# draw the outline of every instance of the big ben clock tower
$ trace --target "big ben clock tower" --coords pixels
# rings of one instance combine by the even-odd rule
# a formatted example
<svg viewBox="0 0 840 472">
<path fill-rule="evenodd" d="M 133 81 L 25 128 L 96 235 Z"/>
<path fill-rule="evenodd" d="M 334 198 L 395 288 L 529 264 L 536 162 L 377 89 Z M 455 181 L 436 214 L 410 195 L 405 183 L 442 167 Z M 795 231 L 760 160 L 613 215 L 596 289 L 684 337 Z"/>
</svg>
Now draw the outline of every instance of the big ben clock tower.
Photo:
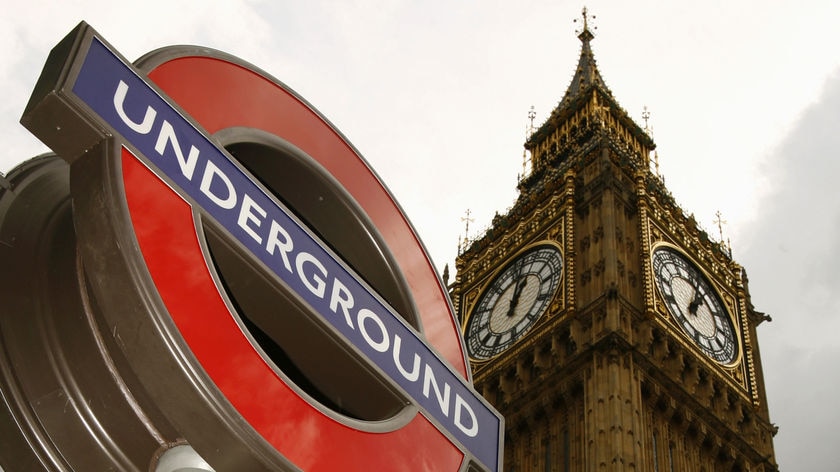
<svg viewBox="0 0 840 472">
<path fill-rule="evenodd" d="M 473 367 L 475 387 L 506 416 L 505 470 L 567 472 L 590 471 L 777 471 L 772 440 L 776 427 L 770 422 L 755 328 L 768 317 L 752 308 L 745 271 L 722 244 L 715 242 L 678 206 L 659 177 L 650 171 L 649 157 L 656 144 L 621 108 L 598 71 L 590 44 L 593 37 L 584 9 L 581 55 L 570 86 L 550 116 L 524 143 L 531 156 L 531 171 L 518 182 L 519 196 L 509 212 L 495 217 L 489 230 L 459 251 L 452 293 Z"/>
</svg>

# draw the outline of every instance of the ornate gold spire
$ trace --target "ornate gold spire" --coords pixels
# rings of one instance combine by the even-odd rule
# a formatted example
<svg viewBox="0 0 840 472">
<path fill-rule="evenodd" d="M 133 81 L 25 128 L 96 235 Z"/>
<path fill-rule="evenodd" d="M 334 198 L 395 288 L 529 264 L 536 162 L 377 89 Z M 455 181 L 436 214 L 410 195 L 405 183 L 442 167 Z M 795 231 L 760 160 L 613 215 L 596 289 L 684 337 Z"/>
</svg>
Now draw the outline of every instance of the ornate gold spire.
<svg viewBox="0 0 840 472">
<path fill-rule="evenodd" d="M 578 32 L 578 36 L 582 42 L 587 42 L 594 38 L 594 34 L 592 32 L 589 28 L 588 23 L 588 11 L 585 5 L 582 10 L 583 28 Z M 594 14 L 591 19 L 595 19 Z M 573 21 L 577 22 L 577 18 Z"/>
<path fill-rule="evenodd" d="M 640 163 L 649 165 L 649 153 L 656 147 L 651 138 L 629 115 L 617 102 L 598 69 L 590 43 L 594 36 L 592 22 L 595 16 L 590 15 L 588 10 L 584 7 L 581 18 L 575 20 L 581 27 L 575 31 L 582 44 L 579 59 L 572 78 L 561 100 L 545 122 L 526 139 L 525 148 L 531 152 L 531 175 L 522 181 L 523 188 L 530 187 L 539 177 L 545 168 L 557 165 L 582 144 L 578 141 L 584 137 L 582 128 L 592 125 L 613 135 L 611 139 L 618 139 L 640 154 Z"/>
<path fill-rule="evenodd" d="M 558 108 L 562 108 L 564 104 L 569 102 L 590 86 L 594 85 L 600 87 L 607 95 L 612 96 L 611 92 L 602 78 L 597 66 L 590 44 L 591 40 L 595 37 L 590 26 L 588 10 L 585 6 L 582 11 L 582 28 L 577 31 L 578 37 L 582 43 L 581 52 L 575 74 Z M 595 15 L 590 18 L 594 19 Z"/>
</svg>

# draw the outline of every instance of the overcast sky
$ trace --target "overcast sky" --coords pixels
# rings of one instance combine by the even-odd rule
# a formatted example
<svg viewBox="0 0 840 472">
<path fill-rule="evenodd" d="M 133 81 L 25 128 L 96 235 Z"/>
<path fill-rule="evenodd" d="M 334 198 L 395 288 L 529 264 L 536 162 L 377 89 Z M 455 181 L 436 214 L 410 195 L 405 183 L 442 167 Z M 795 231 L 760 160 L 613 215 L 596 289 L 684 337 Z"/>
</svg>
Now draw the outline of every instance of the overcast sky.
<svg viewBox="0 0 840 472">
<path fill-rule="evenodd" d="M 17 122 L 50 49 L 81 20 L 87 21 L 129 60 L 168 44 L 197 44 L 230 52 L 269 72 L 302 95 L 336 125 L 361 152 L 398 199 L 421 236 L 439 270 L 454 261 L 466 209 L 471 211 L 470 237 L 513 203 L 530 105 L 535 107 L 539 126 L 567 89 L 580 50 L 575 30 L 583 3 L 552 0 L 481 1 L 436 0 L 207 2 L 174 0 L 134 2 L 135 7 L 102 1 L 48 2 L 0 0 L 4 14 L 0 19 L 0 135 L 4 143 L 0 172 L 47 150 Z M 721 211 L 735 258 L 749 270 L 754 305 L 774 318 L 758 328 L 772 419 L 781 428 L 774 445 L 782 470 L 836 471 L 840 416 L 835 393 L 840 388 L 839 299 L 835 298 L 840 280 L 840 201 L 836 176 L 840 166 L 840 3 L 831 0 L 662 2 L 589 1 L 597 31 L 592 44 L 601 73 L 621 105 L 642 125 L 642 108 L 647 105 L 663 177 L 679 203 L 716 236 L 715 213 Z"/>
</svg>

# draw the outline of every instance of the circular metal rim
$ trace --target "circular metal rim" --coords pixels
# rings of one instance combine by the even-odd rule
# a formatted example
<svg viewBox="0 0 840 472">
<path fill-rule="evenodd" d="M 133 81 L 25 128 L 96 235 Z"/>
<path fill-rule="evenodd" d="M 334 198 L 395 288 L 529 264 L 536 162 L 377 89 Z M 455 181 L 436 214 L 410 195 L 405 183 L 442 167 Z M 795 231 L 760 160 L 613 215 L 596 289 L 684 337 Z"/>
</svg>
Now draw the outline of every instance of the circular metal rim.
<svg viewBox="0 0 840 472">
<path fill-rule="evenodd" d="M 161 338 L 141 345 L 124 345 L 123 349 L 141 378 L 147 381 L 159 378 L 161 369 L 188 374 L 176 381 L 180 384 L 179 395 L 172 395 L 172 390 L 156 386 L 149 386 L 150 393 L 194 447 L 214 465 L 227 463 L 251 470 L 266 468 L 287 470 L 296 468 L 286 457 L 294 444 L 286 436 L 281 447 L 271 431 L 284 421 L 274 417 L 260 429 L 242 408 L 230 408 L 230 394 L 219 390 L 218 379 L 206 371 L 206 362 L 196 362 L 194 346 L 182 342 L 183 328 L 167 317 L 167 305 L 149 271 L 147 259 L 144 264 L 143 238 L 133 233 L 139 225 L 128 202 L 133 191 L 126 176 L 127 166 L 135 168 L 130 172 L 147 172 L 148 168 L 128 152 L 115 147 L 116 143 L 107 143 L 104 149 L 90 155 L 104 154 L 110 156 L 104 163 L 89 156 L 74 163 L 74 197 L 78 195 L 79 207 L 88 207 L 80 215 L 80 221 L 94 226 L 86 231 L 88 241 L 108 241 L 109 247 L 86 249 L 92 272 L 125 275 L 124 290 L 137 292 L 141 299 L 130 301 L 130 308 L 111 321 L 116 333 L 152 332 Z M 415 415 L 414 419 L 400 430 L 366 437 L 356 429 L 342 425 L 327 442 L 344 454 L 326 453 L 316 458 L 291 458 L 306 469 L 329 469 L 355 461 L 360 465 L 372 460 L 384 465 L 402 460 L 440 460 L 458 465 L 464 456 L 447 438 L 422 415 Z M 428 330 L 428 341 L 455 342 L 462 369 L 467 366 L 457 331 L 441 330 L 441 325 L 455 326 L 450 305 L 429 297 L 418 302 L 424 328 L 430 318 L 439 322 Z M 409 273 L 409 283 L 415 292 L 418 277 L 442 295 L 440 282 L 421 246 L 413 245 L 414 263 L 420 255 L 428 270 Z M 121 290 L 100 291 L 104 307 L 114 309 L 127 305 Z M 184 201 L 178 219 L 189 222 L 191 227 L 182 226 L 183 233 L 196 237 L 193 215 Z M 377 179 L 354 151 L 332 128 L 328 127 L 330 131 L 377 184 Z M 413 242 L 419 241 L 394 202 L 389 197 L 390 207 Z M 323 413 L 314 414 L 305 403 L 283 404 L 288 411 L 305 410 L 312 420 L 322 421 Z M 149 356 L 161 351 L 171 352 L 173 357 L 149 368 Z M 208 406 L 213 413 L 196 421 L 194 408 L 197 403 Z M 103 184 L 96 194 L 87 195 L 91 176 L 97 176 Z M 161 65 L 149 74 L 154 81 L 160 79 Z M 183 59 L 217 62 L 218 58 L 192 57 Z M 304 441 L 311 448 L 318 442 L 314 437 Z M 156 193 L 166 192 L 166 187 L 162 181 Z M 431 305 L 436 309 L 424 312 L 422 307 Z M 298 433 L 294 438 L 300 444 L 304 437 Z M 217 444 L 225 444 L 227 448 L 222 454 Z M 211 133 L 225 127 L 211 127 L 207 131 Z M 382 455 L 372 456 L 369 451 L 379 450 Z M 379 183 L 378 199 L 385 190 Z M 115 241 L 110 241 L 115 230 L 119 234 Z M 194 111 L 185 106 L 187 114 L 194 115 Z M 96 225 L 86 220 L 100 218 Z M 303 401 L 295 393 L 294 402 Z M 320 116 L 305 108 L 316 119 Z M 142 317 L 148 321 L 138 321 L 133 317 Z M 396 256 L 405 270 L 398 251 Z M 266 441 L 266 431 L 273 439 Z M 181 97 L 172 97 L 179 103 Z"/>
</svg>

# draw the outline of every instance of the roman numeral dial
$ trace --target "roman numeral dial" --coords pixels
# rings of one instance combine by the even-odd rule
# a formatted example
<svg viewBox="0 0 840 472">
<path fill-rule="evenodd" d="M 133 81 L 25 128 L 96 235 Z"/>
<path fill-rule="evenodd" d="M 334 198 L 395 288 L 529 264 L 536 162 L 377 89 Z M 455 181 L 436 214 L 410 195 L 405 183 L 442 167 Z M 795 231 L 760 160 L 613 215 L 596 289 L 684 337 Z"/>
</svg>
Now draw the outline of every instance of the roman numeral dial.
<svg viewBox="0 0 840 472">
<path fill-rule="evenodd" d="M 495 356 L 512 346 L 527 333 L 547 309 L 559 288 L 563 270 L 563 261 L 561 253 L 554 245 L 543 244 L 529 248 L 506 265 L 484 290 L 469 319 L 465 335 L 468 353 L 473 360 L 485 360 Z"/>
<path fill-rule="evenodd" d="M 685 333 L 702 352 L 722 365 L 732 365 L 738 357 L 738 344 L 732 320 L 722 301 L 702 271 L 677 250 L 667 246 L 660 246 L 653 251 L 652 259 L 655 282 L 667 309 Z"/>
</svg>

